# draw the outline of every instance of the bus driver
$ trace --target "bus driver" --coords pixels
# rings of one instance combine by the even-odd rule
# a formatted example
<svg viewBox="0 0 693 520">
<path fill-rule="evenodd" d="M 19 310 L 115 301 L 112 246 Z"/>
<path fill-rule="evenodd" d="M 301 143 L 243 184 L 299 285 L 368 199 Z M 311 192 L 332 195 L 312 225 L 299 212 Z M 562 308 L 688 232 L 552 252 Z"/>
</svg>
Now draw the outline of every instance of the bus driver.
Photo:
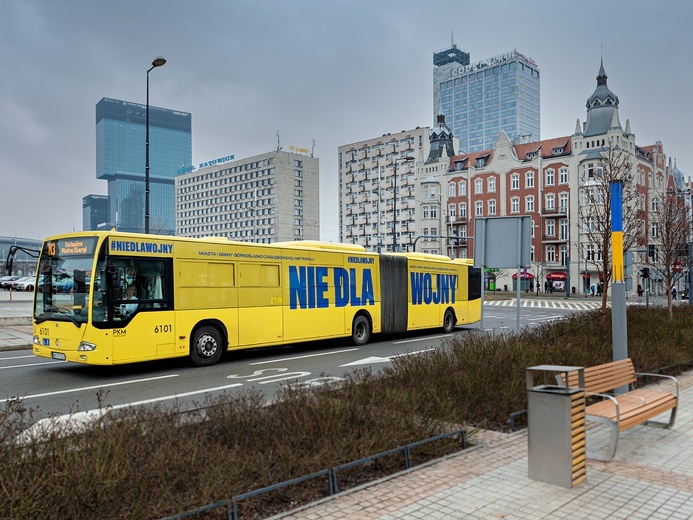
<svg viewBox="0 0 693 520">
<path fill-rule="evenodd" d="M 129 316 L 137 310 L 138 304 L 137 302 L 133 303 L 124 303 L 119 306 L 119 310 L 121 315 L 125 317 Z M 127 288 L 125 298 L 127 300 L 137 300 L 136 289 L 134 285 L 130 284 Z"/>
</svg>

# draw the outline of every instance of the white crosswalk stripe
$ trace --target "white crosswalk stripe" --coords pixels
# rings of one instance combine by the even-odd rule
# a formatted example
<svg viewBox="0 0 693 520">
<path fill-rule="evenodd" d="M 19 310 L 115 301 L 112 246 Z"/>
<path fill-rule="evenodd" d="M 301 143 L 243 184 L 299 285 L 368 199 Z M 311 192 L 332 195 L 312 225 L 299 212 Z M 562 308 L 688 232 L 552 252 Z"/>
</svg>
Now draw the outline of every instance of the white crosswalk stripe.
<svg viewBox="0 0 693 520">
<path fill-rule="evenodd" d="M 520 301 L 521 307 L 534 308 L 548 308 L 568 310 L 589 310 L 601 308 L 601 301 L 566 301 L 548 300 L 526 299 Z M 516 307 L 517 300 L 496 300 L 492 301 L 485 301 L 483 305 L 494 307 Z M 611 307 L 611 302 L 607 302 L 607 306 Z"/>
</svg>

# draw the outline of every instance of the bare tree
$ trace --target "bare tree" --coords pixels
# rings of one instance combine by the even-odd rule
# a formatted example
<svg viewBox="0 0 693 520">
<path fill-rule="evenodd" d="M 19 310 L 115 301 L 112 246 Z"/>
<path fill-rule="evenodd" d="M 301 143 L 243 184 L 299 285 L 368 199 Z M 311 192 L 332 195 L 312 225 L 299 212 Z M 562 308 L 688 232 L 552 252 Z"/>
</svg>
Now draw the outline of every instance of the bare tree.
<svg viewBox="0 0 693 520">
<path fill-rule="evenodd" d="M 650 259 L 654 269 L 660 274 L 667 291 L 668 312 L 671 319 L 673 315 L 672 291 L 678 280 L 683 277 L 683 265 L 687 263 L 687 245 L 691 229 L 686 202 L 682 194 L 674 191 L 667 191 L 664 200 L 657 198 L 653 205 L 655 209 L 651 214 L 650 220 L 653 232 L 653 237 L 657 242 L 654 246 L 653 254 Z"/>
<path fill-rule="evenodd" d="M 540 261 L 536 260 L 530 263 L 530 271 L 535 277 L 535 287 L 537 295 L 540 293 L 542 283 L 546 282 L 545 276 L 546 272 L 545 264 Z"/>
<path fill-rule="evenodd" d="M 622 183 L 622 206 L 623 252 L 636 245 L 643 232 L 637 217 L 638 205 L 638 198 L 631 154 L 625 149 L 618 146 L 610 138 L 608 146 L 601 148 L 600 158 L 584 161 L 580 179 L 580 199 L 578 209 L 584 245 L 580 250 L 582 261 L 595 267 L 603 282 L 601 313 L 606 313 L 607 294 L 612 276 L 613 259 L 611 255 L 612 213 L 611 183 L 617 181 Z"/>
</svg>

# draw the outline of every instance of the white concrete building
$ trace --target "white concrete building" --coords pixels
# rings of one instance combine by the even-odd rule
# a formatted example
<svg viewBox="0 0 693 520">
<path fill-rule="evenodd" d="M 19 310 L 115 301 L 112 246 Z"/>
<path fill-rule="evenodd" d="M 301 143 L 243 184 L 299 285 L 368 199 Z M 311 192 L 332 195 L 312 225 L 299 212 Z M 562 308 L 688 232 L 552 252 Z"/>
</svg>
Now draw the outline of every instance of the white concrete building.
<svg viewBox="0 0 693 520">
<path fill-rule="evenodd" d="M 308 155 L 284 151 L 273 151 L 252 157 L 221 162 L 176 177 L 176 235 L 189 237 L 222 236 L 236 241 L 267 243 L 295 240 L 318 240 L 320 236 L 319 201 L 319 159 Z"/>
</svg>

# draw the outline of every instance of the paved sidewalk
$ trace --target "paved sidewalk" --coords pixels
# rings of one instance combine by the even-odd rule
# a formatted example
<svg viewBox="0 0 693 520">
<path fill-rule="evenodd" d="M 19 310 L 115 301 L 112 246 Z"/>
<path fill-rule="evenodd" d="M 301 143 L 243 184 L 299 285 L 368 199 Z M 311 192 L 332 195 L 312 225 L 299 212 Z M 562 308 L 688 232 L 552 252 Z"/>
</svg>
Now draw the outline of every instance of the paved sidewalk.
<svg viewBox="0 0 693 520">
<path fill-rule="evenodd" d="M 0 290 L 0 351 L 31 349 L 33 336 L 31 321 L 31 317 L 33 301 L 33 293 L 19 293 Z"/>
<path fill-rule="evenodd" d="M 641 425 L 621 433 L 616 457 L 609 463 L 588 460 L 586 481 L 571 490 L 528 479 L 527 431 L 507 435 L 494 432 L 481 432 L 474 440 L 478 445 L 457 455 L 351 490 L 274 518 L 309 520 L 377 519 L 381 520 L 410 519 L 688 519 L 693 517 L 693 371 L 679 377 L 681 393 L 676 423 L 671 431 Z M 603 427 L 589 429 L 588 444 L 605 445 L 607 437 Z"/>
</svg>

